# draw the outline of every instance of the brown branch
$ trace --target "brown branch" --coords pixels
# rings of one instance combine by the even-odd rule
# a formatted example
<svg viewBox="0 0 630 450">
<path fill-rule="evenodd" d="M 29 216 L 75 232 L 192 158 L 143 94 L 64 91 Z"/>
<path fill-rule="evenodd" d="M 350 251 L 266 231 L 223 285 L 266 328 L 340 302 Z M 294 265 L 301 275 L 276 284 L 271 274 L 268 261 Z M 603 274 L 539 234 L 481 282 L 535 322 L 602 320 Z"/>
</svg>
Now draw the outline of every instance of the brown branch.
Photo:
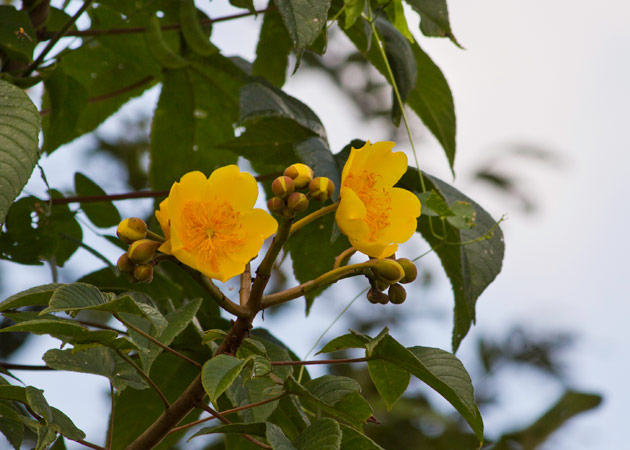
<svg viewBox="0 0 630 450">
<path fill-rule="evenodd" d="M 194 280 L 208 292 L 212 298 L 221 308 L 237 317 L 247 317 L 247 313 L 245 309 L 233 302 L 215 285 L 211 279 L 192 268 L 184 264 L 180 264 L 182 268 L 190 274 Z"/>
<path fill-rule="evenodd" d="M 219 413 L 223 416 L 241 411 L 259 406 L 276 401 L 289 394 L 283 392 L 283 393 L 265 400 L 242 406 L 222 411 Z M 211 416 L 191 422 L 187 424 L 177 427 L 173 428 L 168 434 L 172 434 L 192 427 L 211 420 L 215 419 L 217 417 Z"/>
<path fill-rule="evenodd" d="M 319 360 L 297 361 L 271 361 L 271 366 L 295 366 L 314 365 L 337 364 L 351 363 L 362 362 L 366 362 L 370 360 L 370 358 L 363 357 L 361 358 L 332 359 L 326 360 Z"/>
<path fill-rule="evenodd" d="M 166 345 L 150 335 L 121 318 L 118 313 L 114 313 L 114 317 L 126 326 L 147 339 L 153 343 L 157 345 L 163 349 L 169 352 L 200 369 L 201 369 L 202 365 L 197 362 Z"/>
<path fill-rule="evenodd" d="M 203 409 L 211 414 L 215 418 L 219 420 L 225 424 L 231 424 L 231 422 L 220 413 L 216 411 L 208 405 L 204 403 L 200 403 L 196 405 L 199 408 Z M 272 447 L 246 434 L 240 435 L 245 439 L 251 442 L 261 448 L 268 449 L 272 449 Z"/>
<path fill-rule="evenodd" d="M 193 408 L 197 404 L 202 403 L 206 394 L 201 381 L 201 374 L 199 374 L 177 400 L 171 404 L 153 424 L 148 428 L 133 442 L 127 448 L 127 450 L 144 450 L 152 448 L 158 444 L 166 437 L 170 430 L 176 426 Z M 234 323 L 223 341 L 215 353 L 215 356 L 219 354 L 225 354 L 234 355 L 245 337 L 248 335 L 251 327 L 251 320 L 244 318 L 238 318 Z"/>
<path fill-rule="evenodd" d="M 113 385 L 110 380 L 110 388 L 111 406 L 111 410 L 109 424 L 109 428 L 107 436 L 106 447 L 107 450 L 111 450 L 113 439 L 114 420 L 115 404 L 115 394 Z"/>
<path fill-rule="evenodd" d="M 116 35 L 141 33 L 145 32 L 145 27 L 128 27 L 124 28 L 96 29 L 81 30 L 65 33 L 64 36 L 69 37 L 100 36 L 105 35 Z M 216 18 L 201 19 L 199 22 L 202 27 L 208 27 L 215 23 L 237 19 L 260 14 L 275 9 L 273 6 L 265 9 L 255 11 L 235 14 Z M 177 24 L 163 25 L 159 28 L 163 31 L 181 30 L 182 24 Z M 45 40 L 50 39 L 55 36 L 56 31 L 50 31 L 43 34 L 41 40 Z"/>
<path fill-rule="evenodd" d="M 109 450 L 104 447 L 94 444 L 84 440 L 78 439 L 80 440 L 75 440 L 68 438 L 69 439 L 74 441 L 86 447 L 91 448 L 95 450 Z"/>
<path fill-rule="evenodd" d="M 14 370 L 37 371 L 48 371 L 57 370 L 47 366 L 37 365 L 30 365 L 16 364 L 4 362 L 0 362 L 0 367 L 10 370 Z"/>
<path fill-rule="evenodd" d="M 119 89 L 108 93 L 93 97 L 88 99 L 87 103 L 90 104 L 98 102 L 112 98 L 124 93 L 128 92 L 142 86 L 148 83 L 155 78 L 152 76 L 147 76 L 141 80 Z M 42 116 L 49 114 L 51 111 L 50 107 L 45 109 L 43 109 L 38 113 Z"/>
<path fill-rule="evenodd" d="M 252 283 L 250 263 L 246 263 L 245 271 L 241 274 L 240 280 L 239 299 L 240 307 L 246 307 L 249 297 L 251 290 Z"/>
</svg>

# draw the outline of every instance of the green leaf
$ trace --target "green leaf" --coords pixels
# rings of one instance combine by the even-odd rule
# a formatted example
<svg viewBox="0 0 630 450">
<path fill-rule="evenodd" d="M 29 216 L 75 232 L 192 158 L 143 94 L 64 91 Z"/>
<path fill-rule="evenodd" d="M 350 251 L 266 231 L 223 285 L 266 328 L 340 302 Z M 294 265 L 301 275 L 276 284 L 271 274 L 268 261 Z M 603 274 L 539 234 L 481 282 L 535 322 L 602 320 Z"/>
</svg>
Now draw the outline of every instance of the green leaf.
<svg viewBox="0 0 630 450">
<path fill-rule="evenodd" d="M 80 349 L 59 350 L 55 349 L 49 350 L 44 354 L 43 359 L 49 367 L 59 370 L 63 370 L 100 375 L 108 378 L 117 390 L 122 390 L 129 386 L 135 389 L 144 389 L 148 387 L 144 380 L 137 373 L 135 369 L 112 350 L 105 347 L 99 346 Z"/>
<path fill-rule="evenodd" d="M 382 360 L 372 360 L 367 363 L 370 376 L 376 387 L 379 393 L 385 402 L 388 410 L 389 411 L 406 390 L 410 380 L 410 376 L 409 372 L 390 362 Z"/>
<path fill-rule="evenodd" d="M 284 433 L 284 429 L 272 423 L 267 423 L 266 437 L 273 450 L 297 450 L 286 436 Z"/>
<path fill-rule="evenodd" d="M 433 235 L 429 217 L 421 216 L 418 221 L 418 230 L 436 252 L 452 285 L 455 298 L 453 340 L 453 351 L 456 351 L 461 341 L 466 335 L 475 319 L 475 307 L 477 299 L 485 289 L 495 278 L 501 270 L 504 253 L 503 233 L 498 226 L 484 239 L 475 242 L 496 226 L 496 221 L 479 205 L 451 186 L 432 176 L 423 174 L 427 190 L 434 190 L 450 205 L 459 200 L 471 204 L 476 213 L 475 220 L 477 226 L 471 229 L 458 229 L 446 223 L 446 244 L 439 238 Z M 422 193 L 417 171 L 410 168 L 398 185 L 418 194 Z M 441 227 L 434 227 L 441 233 Z"/>
<path fill-rule="evenodd" d="M 447 221 L 453 226 L 458 229 L 470 229 L 476 226 L 475 220 L 476 212 L 472 205 L 468 202 L 460 201 L 459 200 L 454 202 L 450 205 L 450 209 L 454 214 L 453 216 L 447 217 Z"/>
<path fill-rule="evenodd" d="M 297 358 L 292 357 L 289 349 L 264 329 L 253 329 L 250 338 L 263 344 L 268 358 L 272 361 L 282 361 L 297 360 Z M 293 373 L 293 368 L 289 366 L 272 366 L 272 373 L 282 379 L 286 379 L 289 375 Z"/>
<path fill-rule="evenodd" d="M 235 407 L 243 406 L 259 402 L 273 397 L 279 394 L 278 389 L 278 385 L 268 377 L 251 379 L 243 382 L 244 371 L 229 388 L 227 392 L 228 397 Z M 238 413 L 244 422 L 261 422 L 267 420 L 274 411 L 278 404 L 278 400 L 257 407 L 243 410 Z"/>
<path fill-rule="evenodd" d="M 577 415 L 590 410 L 599 406 L 602 400 L 600 395 L 567 390 L 557 402 L 537 420 L 526 428 L 503 435 L 492 449 L 495 450 L 507 450 L 515 448 L 529 449 L 533 449 L 537 448 L 547 440 L 550 435 L 564 425 L 568 420 Z"/>
<path fill-rule="evenodd" d="M 253 423 L 234 423 L 210 427 L 204 427 L 188 439 L 189 442 L 192 438 L 204 435 L 220 433 L 229 434 L 246 434 L 260 436 L 265 436 L 267 427 L 265 422 L 255 422 Z"/>
<path fill-rule="evenodd" d="M 19 402 L 27 405 L 27 400 L 26 395 L 25 388 L 19 386 L 7 385 L 0 385 L 0 399 L 5 399 Z"/>
<path fill-rule="evenodd" d="M 281 87 L 285 82 L 288 62 L 288 56 L 292 46 L 290 38 L 282 22 L 282 18 L 276 9 L 265 12 L 258 43 L 256 50 L 256 58 L 252 67 L 252 76 L 262 76 L 277 87 Z"/>
<path fill-rule="evenodd" d="M 19 450 L 23 439 L 24 430 L 24 426 L 22 422 L 22 416 L 9 407 L 0 403 L 0 431 L 6 438 L 13 447 L 14 449 Z"/>
<path fill-rule="evenodd" d="M 443 147 L 451 168 L 453 167 L 456 150 L 456 122 L 453 98 L 447 82 L 440 69 L 420 47 L 417 43 L 407 43 L 411 48 L 416 68 L 416 80 L 408 94 L 407 103 L 415 112 Z M 361 19 L 351 28 L 345 31 L 350 38 L 360 51 L 362 51 L 371 64 L 381 72 L 389 82 L 391 82 L 382 57 L 378 49 L 375 37 L 366 36 L 366 22 Z M 378 31 L 391 42 L 402 43 L 407 41 L 391 24 L 383 20 L 378 20 Z M 367 42 L 372 42 L 368 47 Z"/>
<path fill-rule="evenodd" d="M 461 47 L 455 38 L 452 32 L 449 20 L 448 10 L 446 0 L 405 0 L 420 16 L 421 20 L 420 25 L 420 29 L 425 36 L 436 37 L 447 37 L 455 44 L 459 47 Z"/>
<path fill-rule="evenodd" d="M 25 92 L 4 80 L 0 80 L 0 223 L 3 223 L 11 204 L 22 190 L 29 178 L 39 158 L 38 137 L 40 126 L 39 112 Z"/>
<path fill-rule="evenodd" d="M 10 309 L 15 309 L 27 306 L 41 306 L 48 305 L 50 298 L 56 289 L 64 285 L 63 284 L 57 283 L 51 283 L 31 288 L 13 295 L 9 297 L 0 303 L 0 312 Z"/>
<path fill-rule="evenodd" d="M 431 191 L 418 194 L 418 198 L 420 199 L 422 207 L 422 214 L 434 217 L 436 216 L 443 217 L 447 217 L 454 216 L 454 214 L 444 200 L 435 190 L 431 190 Z"/>
<path fill-rule="evenodd" d="M 61 67 L 57 67 L 44 82 L 50 113 L 42 118 L 42 124 L 44 139 L 43 150 L 49 153 L 65 143 L 73 140 L 76 136 L 77 125 L 88 103 L 87 93 L 83 85 L 71 76 L 66 75 Z"/>
<path fill-rule="evenodd" d="M 328 418 L 323 418 L 315 422 L 300 435 L 294 443 L 295 447 L 300 450 L 339 450 L 342 438 L 340 426 L 335 420 Z"/>
<path fill-rule="evenodd" d="M 230 0 L 230 4 L 238 8 L 243 8 L 247 9 L 251 12 L 255 12 L 255 6 L 254 8 L 253 0 Z"/>
<path fill-rule="evenodd" d="M 348 426 L 341 424 L 342 437 L 341 448 L 345 450 L 385 450 L 364 434 Z"/>
<path fill-rule="evenodd" d="M 116 313 L 129 313 L 147 318 L 155 328 L 159 335 L 168 324 L 166 320 L 158 310 L 147 304 L 135 301 L 130 295 L 124 295 L 117 297 L 111 293 L 102 292 L 92 285 L 78 282 L 64 285 L 57 289 L 50 299 L 49 307 L 43 310 L 40 314 L 45 314 L 50 312 L 67 311 L 95 310 Z"/>
<path fill-rule="evenodd" d="M 37 41 L 36 34 L 28 15 L 26 11 L 22 10 L 18 11 L 14 6 L 8 5 L 0 5 L 0 48 L 10 59 L 25 62 L 31 62 L 34 49 Z M 20 32 L 20 28 L 24 30 L 24 34 Z"/>
<path fill-rule="evenodd" d="M 471 427 L 480 442 L 483 442 L 483 424 L 481 416 L 475 402 L 473 386 L 469 376 L 461 362 L 452 354 L 439 349 L 423 347 L 414 347 L 407 349 L 390 336 L 385 336 L 375 349 L 372 357 L 381 359 L 395 364 L 406 371 L 412 374 L 435 390 L 454 406 Z"/>
<path fill-rule="evenodd" d="M 32 409 L 35 412 L 45 420 L 47 424 L 51 424 L 53 420 L 52 410 L 43 395 L 44 391 L 28 385 L 25 389 L 25 392 L 27 403 Z"/>
<path fill-rule="evenodd" d="M 39 424 L 37 426 L 37 442 L 35 450 L 45 450 L 53 443 L 57 436 L 56 426 Z"/>
<path fill-rule="evenodd" d="M 56 408 L 51 407 L 53 420 L 52 418 L 53 423 L 56 427 L 58 432 L 67 438 L 75 441 L 85 439 L 86 436 L 84 432 L 77 428 L 70 418 L 61 411 Z"/>
<path fill-rule="evenodd" d="M 288 396 L 280 399 L 277 406 L 271 415 L 267 420 L 279 426 L 284 434 L 291 439 L 295 439 L 303 431 L 309 426 L 309 420 L 296 398 L 292 396 Z M 267 436 L 269 440 L 269 430 Z"/>
<path fill-rule="evenodd" d="M 323 353 L 328 353 L 351 348 L 365 348 L 365 345 L 370 341 L 366 339 L 351 333 L 349 334 L 343 335 L 335 338 L 326 344 L 316 355 Z"/>
<path fill-rule="evenodd" d="M 203 386 L 211 401 L 216 402 L 217 398 L 232 384 L 242 369 L 246 362 L 229 355 L 217 355 L 205 363 L 203 366 L 201 375 Z"/>
<path fill-rule="evenodd" d="M 213 55 L 195 63 L 189 69 L 166 71 L 160 96 L 153 123 L 151 139 L 151 161 L 150 174 L 151 184 L 154 189 L 167 189 L 184 174 L 189 171 L 203 169 L 208 176 L 215 168 L 236 162 L 237 156 L 231 152 L 218 148 L 218 143 L 231 139 L 234 135 L 233 124 L 238 120 L 238 93 L 242 83 L 243 73 L 228 59 L 220 55 Z"/>
<path fill-rule="evenodd" d="M 81 202 L 81 208 L 88 217 L 92 223 L 98 227 L 104 228 L 118 225 L 121 220 L 121 217 L 116 207 L 109 201 L 95 203 L 87 202 Z M 106 194 L 104 190 L 100 188 L 97 184 L 81 173 L 77 172 L 74 178 L 75 186 L 75 190 L 78 196 L 105 196 Z"/>
<path fill-rule="evenodd" d="M 320 137 L 312 137 L 300 142 L 295 145 L 295 152 L 299 160 L 313 169 L 314 177 L 327 177 L 333 182 L 336 189 L 332 199 L 334 202 L 338 197 L 338 188 L 340 185 L 340 171 L 337 165 L 334 157 L 325 139 Z"/>
<path fill-rule="evenodd" d="M 164 411 L 164 404 L 152 389 L 137 390 L 133 389 L 127 389 L 118 395 L 115 401 L 114 426 L 112 449 L 124 449 L 150 426 Z M 158 357 L 153 366 L 151 377 L 170 402 L 174 402 L 198 375 L 199 369 L 169 353 L 165 352 Z M 188 430 L 168 435 L 156 448 L 156 450 L 169 450 L 176 448 L 176 444 Z M 180 424 L 185 424 L 197 419 L 200 413 L 200 409 L 193 409 Z"/>
<path fill-rule="evenodd" d="M 331 3 L 330 0 L 324 0 L 315 2 L 311 2 L 307 0 L 274 0 L 286 28 L 292 40 L 297 58 L 296 65 L 296 70 L 299 65 L 301 57 L 306 47 L 313 43 L 326 23 L 329 8 Z"/>
<path fill-rule="evenodd" d="M 362 14 L 365 8 L 366 0 L 344 0 L 345 11 L 345 16 L 344 29 L 347 29 L 353 26 L 356 21 Z"/>
</svg>

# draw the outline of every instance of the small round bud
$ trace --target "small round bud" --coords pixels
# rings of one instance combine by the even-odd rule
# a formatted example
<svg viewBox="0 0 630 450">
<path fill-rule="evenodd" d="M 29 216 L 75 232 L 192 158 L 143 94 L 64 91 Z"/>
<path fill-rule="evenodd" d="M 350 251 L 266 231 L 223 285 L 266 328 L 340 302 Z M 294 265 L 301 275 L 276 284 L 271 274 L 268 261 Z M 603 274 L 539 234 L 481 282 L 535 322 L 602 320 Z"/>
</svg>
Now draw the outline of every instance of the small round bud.
<svg viewBox="0 0 630 450">
<path fill-rule="evenodd" d="M 117 235 L 122 242 L 129 244 L 138 240 L 145 238 L 148 230 L 147 225 L 142 219 L 138 218 L 127 218 L 120 222 L 117 229 Z"/>
<path fill-rule="evenodd" d="M 273 197 L 267 201 L 267 206 L 270 212 L 278 214 L 281 214 L 284 209 L 286 208 L 286 204 L 285 201 L 278 197 Z"/>
<path fill-rule="evenodd" d="M 406 284 L 414 281 L 417 277 L 418 272 L 417 268 L 414 263 L 410 260 L 406 258 L 402 258 L 397 260 L 397 261 L 401 266 L 405 272 L 405 276 L 400 281 L 400 283 Z"/>
<path fill-rule="evenodd" d="M 310 182 L 309 186 L 309 190 L 312 198 L 320 202 L 324 202 L 331 198 L 335 190 L 334 184 L 329 178 L 323 177 L 316 177 Z"/>
<path fill-rule="evenodd" d="M 370 303 L 377 304 L 387 304 L 389 300 L 388 296 L 379 290 L 373 287 L 371 287 L 367 294 L 367 298 Z"/>
<path fill-rule="evenodd" d="M 389 300 L 394 304 L 401 304 L 405 301 L 406 297 L 406 290 L 402 285 L 397 283 L 390 286 L 388 293 Z"/>
<path fill-rule="evenodd" d="M 136 280 L 140 282 L 151 282 L 153 278 L 153 266 L 150 264 L 141 264 L 136 266 L 133 272 L 133 275 Z"/>
<path fill-rule="evenodd" d="M 301 212 L 307 209 L 309 202 L 308 198 L 303 193 L 295 192 L 289 196 L 287 200 L 287 204 L 288 208 L 297 213 Z"/>
<path fill-rule="evenodd" d="M 127 273 L 133 272 L 135 265 L 129 258 L 127 254 L 123 253 L 119 258 L 117 261 L 117 267 L 120 272 Z"/>
<path fill-rule="evenodd" d="M 145 264 L 150 261 L 161 244 L 160 242 L 155 241 L 147 239 L 144 239 L 133 242 L 127 251 L 127 255 L 131 262 L 138 264 Z"/>
<path fill-rule="evenodd" d="M 375 279 L 374 282 L 375 287 L 381 291 L 384 291 L 388 289 L 390 285 L 390 284 L 385 282 L 378 279 Z"/>
<path fill-rule="evenodd" d="M 293 179 L 296 189 L 302 189 L 308 186 L 314 176 L 313 171 L 310 167 L 301 163 L 297 163 L 290 166 L 284 171 L 284 175 L 289 177 Z"/>
<path fill-rule="evenodd" d="M 295 184 L 292 178 L 285 176 L 280 176 L 275 179 L 272 183 L 271 188 L 273 193 L 280 198 L 284 200 L 295 191 Z"/>
<path fill-rule="evenodd" d="M 392 284 L 396 283 L 402 279 L 405 275 L 404 271 L 400 264 L 393 260 L 387 259 L 379 259 L 374 261 L 374 265 L 372 266 L 372 270 L 376 277 L 382 281 Z"/>
</svg>

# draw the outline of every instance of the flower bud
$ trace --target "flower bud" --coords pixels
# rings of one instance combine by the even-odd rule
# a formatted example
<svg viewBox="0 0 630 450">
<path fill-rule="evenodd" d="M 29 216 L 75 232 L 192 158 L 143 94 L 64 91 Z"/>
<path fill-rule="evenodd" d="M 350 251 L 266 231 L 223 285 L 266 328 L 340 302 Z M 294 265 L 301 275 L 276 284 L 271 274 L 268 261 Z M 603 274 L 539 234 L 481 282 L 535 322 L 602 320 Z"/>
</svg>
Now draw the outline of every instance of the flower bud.
<svg viewBox="0 0 630 450">
<path fill-rule="evenodd" d="M 289 177 L 293 179 L 296 189 L 302 189 L 308 186 L 313 178 L 313 170 L 308 166 L 301 163 L 297 163 L 290 166 L 284 171 L 284 175 Z"/>
<path fill-rule="evenodd" d="M 150 264 L 141 264 L 136 266 L 133 272 L 133 275 L 136 280 L 140 282 L 151 282 L 153 278 L 153 266 Z"/>
<path fill-rule="evenodd" d="M 159 242 L 147 239 L 142 239 L 132 243 L 127 251 L 127 255 L 131 262 L 138 264 L 144 264 L 150 261 L 153 257 L 157 249 L 160 247 L 161 243 Z"/>
<path fill-rule="evenodd" d="M 323 177 L 316 177 L 310 182 L 309 186 L 309 190 L 312 198 L 320 202 L 324 202 L 331 198 L 335 190 L 334 184 L 329 178 Z"/>
<path fill-rule="evenodd" d="M 389 300 L 388 296 L 379 290 L 373 287 L 368 291 L 367 296 L 367 298 L 370 303 L 377 304 L 387 304 Z"/>
<path fill-rule="evenodd" d="M 390 286 L 388 293 L 389 301 L 394 304 L 402 304 L 405 300 L 407 294 L 405 289 L 402 285 L 397 283 Z"/>
<path fill-rule="evenodd" d="M 120 272 L 127 273 L 133 272 L 135 265 L 129 258 L 127 254 L 123 253 L 119 258 L 117 261 L 117 267 Z"/>
<path fill-rule="evenodd" d="M 301 212 L 307 209 L 308 205 L 309 205 L 309 201 L 305 194 L 297 192 L 293 192 L 287 199 L 287 204 L 288 208 L 297 213 Z"/>
<path fill-rule="evenodd" d="M 418 272 L 417 268 L 414 263 L 410 260 L 406 258 L 402 258 L 397 260 L 397 261 L 401 266 L 405 272 L 405 276 L 400 281 L 400 283 L 406 284 L 414 281 L 417 277 Z"/>
<path fill-rule="evenodd" d="M 267 201 L 267 206 L 270 212 L 278 214 L 281 214 L 284 209 L 286 208 L 286 204 L 285 201 L 278 197 L 273 197 Z"/>
<path fill-rule="evenodd" d="M 386 282 L 382 281 L 378 279 L 373 279 L 373 281 L 372 286 L 376 287 L 378 290 L 383 291 L 387 290 L 389 288 L 390 284 Z"/>
<path fill-rule="evenodd" d="M 142 219 L 138 218 L 127 218 L 120 222 L 117 229 L 117 235 L 122 242 L 129 244 L 138 240 L 145 238 L 148 230 L 147 225 Z"/>
<path fill-rule="evenodd" d="M 285 176 L 280 176 L 275 179 L 272 183 L 271 188 L 273 193 L 280 198 L 284 200 L 295 191 L 295 184 L 292 178 Z"/>
<path fill-rule="evenodd" d="M 374 264 L 372 267 L 373 272 L 377 278 L 390 284 L 396 283 L 402 279 L 405 275 L 404 271 L 400 264 L 393 260 L 387 259 L 380 259 L 376 260 L 373 260 Z"/>
</svg>

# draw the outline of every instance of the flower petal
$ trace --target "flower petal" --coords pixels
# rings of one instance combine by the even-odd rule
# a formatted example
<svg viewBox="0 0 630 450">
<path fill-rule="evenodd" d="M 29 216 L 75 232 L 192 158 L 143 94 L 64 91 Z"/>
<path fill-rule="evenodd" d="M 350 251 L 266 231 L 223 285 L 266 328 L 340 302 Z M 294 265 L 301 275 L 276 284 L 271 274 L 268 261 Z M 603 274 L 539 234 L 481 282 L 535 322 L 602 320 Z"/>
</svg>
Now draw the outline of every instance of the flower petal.
<svg viewBox="0 0 630 450">
<path fill-rule="evenodd" d="M 415 194 L 404 189 L 398 188 L 392 188 L 390 192 L 391 202 L 391 208 L 394 213 L 390 215 L 390 225 L 385 229 L 381 241 L 401 243 L 405 242 L 411 238 L 417 229 L 417 217 L 420 216 L 421 208 L 420 202 Z"/>
<path fill-rule="evenodd" d="M 350 170 L 359 173 L 364 170 L 380 175 L 384 185 L 391 187 L 398 181 L 407 170 L 408 166 L 407 156 L 402 152 L 392 152 L 395 143 L 391 142 L 377 142 L 372 145 L 368 142 L 363 148 L 356 151 L 352 160 Z"/>
<path fill-rule="evenodd" d="M 339 206 L 337 209 L 335 218 L 340 229 L 344 234 L 350 238 L 359 240 L 366 239 L 369 233 L 369 229 L 364 220 L 367 212 L 366 207 L 354 191 L 349 188 L 343 188 L 340 194 L 341 198 Z"/>
<path fill-rule="evenodd" d="M 250 174 L 246 172 L 241 172 L 237 165 L 229 165 L 217 169 L 210 175 L 205 193 L 207 199 L 211 199 L 216 198 L 229 203 L 235 211 L 241 212 L 252 209 L 258 196 L 258 187 L 255 178 Z"/>
<path fill-rule="evenodd" d="M 350 241 L 354 248 L 363 253 L 369 256 L 376 258 L 385 258 L 390 256 L 396 252 L 398 248 L 398 244 L 394 243 L 374 242 L 369 242 L 364 240 L 358 241 L 350 239 Z"/>
</svg>

